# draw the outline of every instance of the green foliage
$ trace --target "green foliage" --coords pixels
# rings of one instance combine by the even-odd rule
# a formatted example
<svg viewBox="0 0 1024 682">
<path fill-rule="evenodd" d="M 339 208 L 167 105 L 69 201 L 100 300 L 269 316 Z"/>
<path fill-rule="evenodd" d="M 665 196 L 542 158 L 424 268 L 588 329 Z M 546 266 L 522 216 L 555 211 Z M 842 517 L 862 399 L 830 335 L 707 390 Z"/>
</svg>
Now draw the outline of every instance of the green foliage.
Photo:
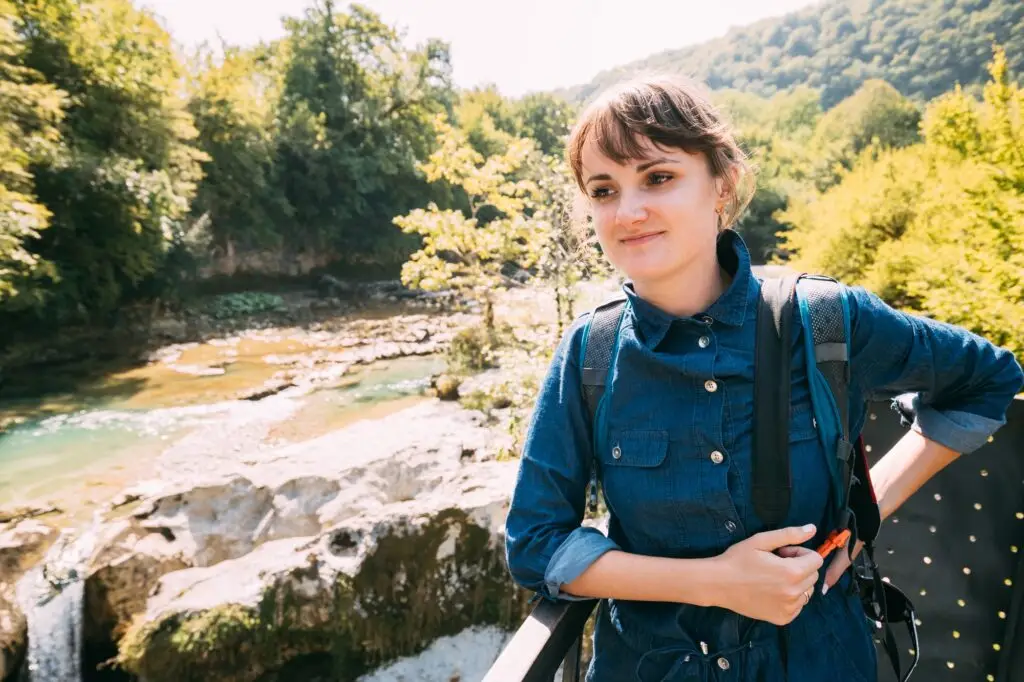
<svg viewBox="0 0 1024 682">
<path fill-rule="evenodd" d="M 459 331 L 453 338 L 448 348 L 446 358 L 449 371 L 456 374 L 461 374 L 484 370 L 495 366 L 495 351 L 500 345 L 500 340 L 496 332 L 481 325 L 466 328 Z"/>
<path fill-rule="evenodd" d="M 102 319 L 114 312 L 123 301 L 146 294 L 150 279 L 160 270 L 176 226 L 184 220 L 199 176 L 198 154 L 189 144 L 196 134 L 180 96 L 180 72 L 167 35 L 151 16 L 134 8 L 128 0 L 89 0 L 81 3 L 68 0 L 16 0 L 15 26 L 24 47 L 23 63 L 69 96 L 60 128 L 63 150 L 33 165 L 35 194 L 51 215 L 49 227 L 31 244 L 34 257 L 53 263 L 55 277 L 38 285 L 31 299 L 37 308 L 46 300 L 45 315 L 51 322 L 79 319 Z M 16 299 L 8 309 L 25 306 Z"/>
<path fill-rule="evenodd" d="M 215 244 L 226 251 L 278 246 L 282 238 L 279 231 L 291 217 L 292 210 L 279 189 L 273 127 L 280 90 L 281 48 L 272 46 L 261 46 L 247 50 L 228 47 L 220 59 L 209 52 L 201 53 L 192 79 L 189 109 L 198 130 L 197 144 L 207 157 L 203 164 L 204 177 L 191 208 L 194 217 L 206 216 L 210 223 Z"/>
<path fill-rule="evenodd" d="M 493 85 L 463 92 L 455 109 L 455 120 L 472 148 L 485 157 L 506 152 L 508 144 L 517 137 L 532 139 L 543 154 L 559 156 L 564 155 L 564 147 L 575 113 L 575 108 L 563 99 L 548 93 L 533 93 L 514 101 L 503 97 Z"/>
<path fill-rule="evenodd" d="M 871 145 L 883 148 L 900 148 L 919 142 L 919 127 L 921 116 L 917 108 L 888 83 L 878 80 L 868 80 L 854 94 L 842 101 L 822 116 L 809 143 L 815 154 L 814 180 L 820 190 L 836 184 L 844 171 L 848 170 L 861 152 Z"/>
<path fill-rule="evenodd" d="M 794 202 L 780 218 L 794 226 L 785 236 L 798 269 L 821 271 L 875 290 L 893 304 L 971 329 L 1012 350 L 1024 360 L 1024 91 L 1009 78 L 1006 54 L 997 48 L 981 103 L 973 100 L 958 89 L 930 103 L 923 117 L 924 142 L 903 149 L 881 152 L 868 148 L 839 184 L 811 200 Z"/>
<path fill-rule="evenodd" d="M 392 217 L 435 197 L 417 170 L 417 163 L 428 156 L 435 144 L 434 116 L 449 109 L 452 97 L 449 54 L 446 45 L 433 41 L 413 52 L 402 47 L 398 33 L 363 6 L 352 5 L 348 14 L 336 11 L 332 0 L 317 0 L 301 19 L 287 19 L 286 60 L 277 112 L 276 169 L 284 199 L 291 208 L 292 220 L 280 233 L 294 244 L 312 250 L 364 250 L 385 233 Z"/>
<path fill-rule="evenodd" d="M 733 88 L 766 97 L 802 84 L 819 91 L 826 110 L 855 92 L 866 81 L 879 78 L 893 85 L 899 92 L 918 101 L 927 101 L 950 89 L 954 83 L 982 83 L 986 77 L 985 67 L 993 41 L 1007 46 L 1010 69 L 1018 73 L 1024 70 L 1024 4 L 1017 0 L 831 0 L 783 16 L 732 29 L 721 38 L 677 50 L 669 50 L 600 74 L 592 82 L 561 92 L 568 101 L 587 102 L 606 87 L 636 72 L 654 70 L 688 74 L 707 83 L 714 90 Z"/>
<path fill-rule="evenodd" d="M 0 0 L 0 307 L 17 296 L 25 306 L 38 305 L 33 288 L 41 279 L 53 277 L 53 266 L 32 251 L 31 244 L 49 224 L 51 212 L 35 197 L 35 184 L 30 170 L 33 164 L 42 162 L 58 148 L 58 128 L 66 102 L 64 93 L 50 84 L 43 83 L 39 73 L 22 65 L 23 45 L 16 31 L 13 5 L 5 0 Z"/>
<path fill-rule="evenodd" d="M 262 292 L 241 292 L 221 295 L 214 298 L 201 307 L 203 312 L 217 319 L 229 319 L 271 312 L 278 312 L 285 309 L 284 301 L 280 296 Z"/>
<path fill-rule="evenodd" d="M 536 163 L 538 155 L 531 140 L 517 139 L 510 142 L 505 153 L 485 159 L 469 145 L 464 133 L 440 120 L 436 124 L 440 132 L 439 149 L 421 166 L 430 182 L 441 180 L 464 191 L 469 203 L 469 215 L 453 210 L 443 210 L 433 203 L 426 209 L 415 209 L 407 215 L 395 217 L 393 222 L 406 233 L 419 233 L 423 238 L 423 245 L 402 268 L 402 281 L 408 286 L 431 291 L 450 289 L 462 292 L 484 304 L 484 326 L 493 330 L 493 293 L 500 288 L 519 285 L 507 272 L 510 268 L 531 268 L 536 260 L 538 232 L 528 214 L 538 194 L 537 186 L 529 174 L 529 166 Z M 485 212 L 491 219 L 482 219 Z"/>
<path fill-rule="evenodd" d="M 790 92 L 779 93 L 768 99 L 751 94 L 728 90 L 716 93 L 715 98 L 738 131 L 740 145 L 747 150 L 756 169 L 757 189 L 748 207 L 734 227 L 744 238 L 756 263 L 767 262 L 777 250 L 776 234 L 786 228 L 776 217 L 776 213 L 787 206 L 791 196 L 798 196 L 807 191 L 815 161 L 809 142 L 822 115 L 818 94 L 807 88 L 798 88 Z"/>
</svg>

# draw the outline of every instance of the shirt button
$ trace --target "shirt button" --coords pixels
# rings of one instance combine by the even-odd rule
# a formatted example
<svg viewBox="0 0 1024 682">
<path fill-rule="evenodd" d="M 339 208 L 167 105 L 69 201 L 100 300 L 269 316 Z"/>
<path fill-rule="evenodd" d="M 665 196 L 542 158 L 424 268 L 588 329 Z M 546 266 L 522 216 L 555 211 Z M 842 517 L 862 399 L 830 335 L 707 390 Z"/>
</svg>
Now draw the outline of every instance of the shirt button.
<svg viewBox="0 0 1024 682">
<path fill-rule="evenodd" d="M 730 665 L 728 661 L 724 657 L 720 657 L 717 662 L 719 668 L 724 671 L 730 669 Z"/>
<path fill-rule="evenodd" d="M 736 524 L 732 521 L 730 520 L 726 520 L 725 525 L 726 529 L 731 533 L 735 532 L 737 528 Z"/>
<path fill-rule="evenodd" d="M 717 464 L 721 464 L 724 460 L 724 455 L 719 451 L 715 450 L 710 454 L 710 458 L 713 463 L 717 465 Z"/>
<path fill-rule="evenodd" d="M 701 319 L 704 324 L 710 325 L 714 322 L 712 317 L 708 315 L 704 315 Z"/>
<path fill-rule="evenodd" d="M 707 348 L 710 344 L 710 338 L 707 336 L 701 336 L 698 341 L 699 348 Z"/>
<path fill-rule="evenodd" d="M 711 393 L 717 391 L 718 385 L 716 381 L 712 380 L 707 380 L 704 385 L 706 390 Z"/>
<path fill-rule="evenodd" d="M 612 454 L 613 458 L 617 460 L 621 458 L 622 453 L 620 448 L 619 446 L 615 446 L 612 450 Z"/>
</svg>

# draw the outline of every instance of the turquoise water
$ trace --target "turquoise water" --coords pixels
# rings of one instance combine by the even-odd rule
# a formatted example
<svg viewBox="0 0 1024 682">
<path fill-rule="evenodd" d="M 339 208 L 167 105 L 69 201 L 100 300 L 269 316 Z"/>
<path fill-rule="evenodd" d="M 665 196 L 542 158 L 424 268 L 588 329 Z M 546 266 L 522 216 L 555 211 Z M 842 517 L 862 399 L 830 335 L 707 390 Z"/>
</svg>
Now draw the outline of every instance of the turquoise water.
<svg viewBox="0 0 1024 682">
<path fill-rule="evenodd" d="M 342 378 L 344 385 L 283 400 L 203 402 L 214 396 L 218 378 L 237 391 L 238 374 L 195 378 L 196 401 L 189 405 L 186 381 L 177 386 L 172 397 L 158 381 L 146 385 L 151 394 L 163 397 L 164 406 L 144 396 L 86 401 L 88 407 L 53 416 L 32 418 L 0 435 L 0 507 L 31 503 L 53 503 L 72 514 L 94 507 L 133 481 L 144 478 L 153 471 L 153 462 L 159 453 L 198 428 L 214 428 L 230 419 L 263 420 L 273 424 L 271 435 L 275 444 L 310 439 L 363 418 L 381 416 L 421 397 L 431 375 L 443 369 L 443 358 L 432 356 L 399 358 L 353 369 Z"/>
</svg>

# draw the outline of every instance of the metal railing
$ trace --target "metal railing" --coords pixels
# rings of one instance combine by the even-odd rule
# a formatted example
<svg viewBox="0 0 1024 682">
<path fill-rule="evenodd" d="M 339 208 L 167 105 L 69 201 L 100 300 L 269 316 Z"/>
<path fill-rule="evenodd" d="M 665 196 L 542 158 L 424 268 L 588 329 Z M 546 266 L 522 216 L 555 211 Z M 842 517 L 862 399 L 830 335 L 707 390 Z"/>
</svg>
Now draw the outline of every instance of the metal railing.
<svg viewBox="0 0 1024 682">
<path fill-rule="evenodd" d="M 562 667 L 561 682 L 575 682 L 581 678 L 582 633 L 586 622 L 596 605 L 596 600 L 551 602 L 546 600 L 540 600 L 492 666 L 483 682 L 553 682 L 560 666 Z"/>
</svg>

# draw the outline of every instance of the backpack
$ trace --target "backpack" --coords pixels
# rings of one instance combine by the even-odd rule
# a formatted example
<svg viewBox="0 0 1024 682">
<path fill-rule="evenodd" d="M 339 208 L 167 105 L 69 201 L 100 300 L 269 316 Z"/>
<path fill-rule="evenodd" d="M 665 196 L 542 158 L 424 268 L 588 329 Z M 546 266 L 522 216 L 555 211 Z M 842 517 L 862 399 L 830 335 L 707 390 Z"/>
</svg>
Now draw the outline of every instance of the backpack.
<svg viewBox="0 0 1024 682">
<path fill-rule="evenodd" d="M 881 522 L 862 437 L 850 433 L 849 416 L 850 348 L 850 315 L 846 289 L 832 278 L 805 274 L 763 280 L 757 314 L 754 390 L 753 459 L 753 499 L 755 512 L 768 528 L 778 528 L 788 513 L 791 490 L 788 429 L 790 406 L 792 318 L 800 316 L 815 427 L 828 458 L 831 475 L 830 522 L 834 532 L 850 530 L 846 549 L 851 554 L 858 539 L 864 542 L 863 550 L 854 561 L 851 589 L 858 592 L 866 616 L 881 633 L 881 642 L 899 681 L 906 682 L 921 659 L 913 605 L 905 594 L 888 581 L 882 580 L 874 558 L 874 544 Z M 619 332 L 628 303 L 622 294 L 595 307 L 586 323 L 582 344 L 582 391 L 597 443 L 605 428 L 605 387 L 617 355 Z M 905 622 L 912 642 L 913 661 L 902 676 L 899 651 L 890 624 Z M 589 509 L 596 513 L 599 461 L 595 451 L 590 472 Z"/>
</svg>

